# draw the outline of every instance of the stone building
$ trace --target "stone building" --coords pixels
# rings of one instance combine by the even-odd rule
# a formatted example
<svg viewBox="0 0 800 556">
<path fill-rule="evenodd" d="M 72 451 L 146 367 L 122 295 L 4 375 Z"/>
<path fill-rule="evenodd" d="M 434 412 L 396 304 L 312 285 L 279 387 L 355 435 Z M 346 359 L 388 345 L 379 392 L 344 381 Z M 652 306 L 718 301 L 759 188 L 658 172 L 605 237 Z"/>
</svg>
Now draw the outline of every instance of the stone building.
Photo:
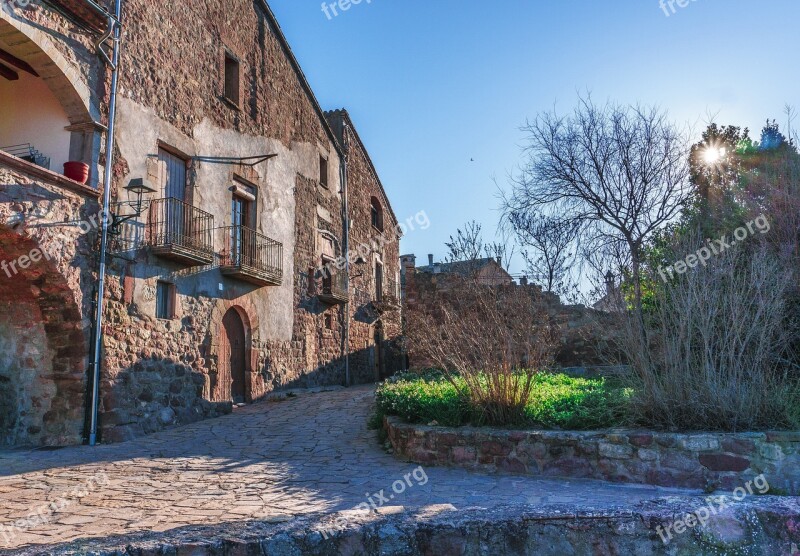
<svg viewBox="0 0 800 556">
<path fill-rule="evenodd" d="M 125 0 L 111 195 L 113 213 L 102 336 L 100 400 L 101 441 L 116 441 L 230 411 L 232 405 L 255 401 L 277 388 L 364 383 L 394 372 L 402 362 L 397 349 L 400 332 L 398 224 L 385 191 L 346 110 L 322 111 L 267 2 L 235 0 L 179 3 Z M 103 146 L 108 117 L 110 72 L 94 45 L 108 21 L 78 0 L 51 0 L 35 3 L 2 2 L 0 27 L 0 261 L 14 263 L 14 271 L 0 273 L 0 445 L 80 443 L 88 414 L 93 307 L 98 277 L 98 225 L 106 157 Z M 85 185 L 61 175 L 63 162 L 84 162 L 90 171 Z"/>
</svg>

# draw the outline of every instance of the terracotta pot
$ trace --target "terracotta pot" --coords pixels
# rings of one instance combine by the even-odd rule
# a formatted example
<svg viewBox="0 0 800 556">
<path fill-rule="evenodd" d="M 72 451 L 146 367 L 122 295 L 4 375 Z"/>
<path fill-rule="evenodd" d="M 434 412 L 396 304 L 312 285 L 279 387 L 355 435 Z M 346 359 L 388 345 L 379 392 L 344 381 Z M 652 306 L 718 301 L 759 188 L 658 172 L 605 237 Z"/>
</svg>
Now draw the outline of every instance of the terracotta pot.
<svg viewBox="0 0 800 556">
<path fill-rule="evenodd" d="M 69 178 L 80 183 L 84 184 L 88 181 L 89 173 L 89 166 L 83 162 L 75 161 L 72 161 L 64 163 L 64 175 Z"/>
</svg>

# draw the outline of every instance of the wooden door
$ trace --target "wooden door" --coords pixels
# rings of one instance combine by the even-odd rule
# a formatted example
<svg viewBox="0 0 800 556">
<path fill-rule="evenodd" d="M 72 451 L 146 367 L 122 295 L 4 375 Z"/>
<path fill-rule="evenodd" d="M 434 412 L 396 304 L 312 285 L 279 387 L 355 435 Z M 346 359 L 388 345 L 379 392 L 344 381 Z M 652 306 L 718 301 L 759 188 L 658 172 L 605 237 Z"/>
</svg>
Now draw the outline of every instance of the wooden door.
<svg viewBox="0 0 800 556">
<path fill-rule="evenodd" d="M 218 381 L 220 395 L 224 398 L 227 394 L 234 403 L 244 403 L 246 399 L 246 386 L 245 382 L 246 370 L 246 360 L 245 329 L 241 318 L 235 309 L 230 309 L 223 318 L 223 329 L 220 335 L 220 356 Z"/>
<path fill-rule="evenodd" d="M 384 366 L 383 341 L 383 330 L 376 327 L 374 337 L 374 376 L 376 381 L 382 380 L 385 372 Z"/>
</svg>

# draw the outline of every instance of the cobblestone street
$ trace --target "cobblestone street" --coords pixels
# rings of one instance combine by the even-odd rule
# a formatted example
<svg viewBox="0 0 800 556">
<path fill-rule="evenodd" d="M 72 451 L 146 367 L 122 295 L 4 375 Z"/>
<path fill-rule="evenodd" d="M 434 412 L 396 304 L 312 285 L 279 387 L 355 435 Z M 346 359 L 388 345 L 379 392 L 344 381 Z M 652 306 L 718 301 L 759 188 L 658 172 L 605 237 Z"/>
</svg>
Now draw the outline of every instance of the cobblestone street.
<svg viewBox="0 0 800 556">
<path fill-rule="evenodd" d="M 383 489 L 388 497 L 393 484 L 418 466 L 402 462 L 383 451 L 366 424 L 373 397 L 372 386 L 318 393 L 304 393 L 295 398 L 257 404 L 236 410 L 233 415 L 177 428 L 131 442 L 95 447 L 76 447 L 53 450 L 19 450 L 0 453 L 0 526 L 6 526 L 58 500 L 62 507 L 54 513 L 43 510 L 50 522 L 23 530 L 0 530 L 0 548 L 10 548 L 145 531 L 166 531 L 187 525 L 199 525 L 255 519 L 289 519 L 296 515 L 352 509 Z M 456 469 L 426 468 L 427 482 L 411 477 L 408 489 L 383 504 L 418 509 L 429 505 L 451 504 L 458 509 L 512 504 L 585 503 L 597 507 L 615 504 L 628 504 L 684 491 L 586 481 L 479 475 Z"/>
</svg>

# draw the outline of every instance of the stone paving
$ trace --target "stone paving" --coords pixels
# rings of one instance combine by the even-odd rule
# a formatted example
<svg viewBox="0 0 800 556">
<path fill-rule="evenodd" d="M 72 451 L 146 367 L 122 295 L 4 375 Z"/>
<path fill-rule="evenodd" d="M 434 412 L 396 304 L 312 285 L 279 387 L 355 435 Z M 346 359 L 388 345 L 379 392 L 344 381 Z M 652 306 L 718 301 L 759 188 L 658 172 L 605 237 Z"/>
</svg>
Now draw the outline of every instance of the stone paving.
<svg viewBox="0 0 800 556">
<path fill-rule="evenodd" d="M 0 550 L 146 531 L 168 531 L 179 527 L 260 519 L 283 521 L 301 515 L 348 510 L 368 501 L 381 502 L 374 494 L 384 490 L 384 505 L 418 509 L 448 503 L 459 509 L 517 504 L 588 504 L 598 507 L 635 503 L 664 496 L 700 493 L 644 486 L 611 484 L 585 480 L 480 475 L 458 469 L 429 468 L 403 479 L 418 466 L 400 461 L 384 451 L 366 425 L 375 392 L 371 386 L 317 393 L 305 393 L 296 397 L 238 408 L 232 415 L 177 428 L 125 443 L 94 447 L 79 446 L 54 450 L 20 450 L 0 452 Z M 38 511 L 47 520 L 30 527 L 10 530 L 9 525 Z M 395 495 L 391 486 L 398 480 L 407 483 L 403 493 Z"/>
</svg>

